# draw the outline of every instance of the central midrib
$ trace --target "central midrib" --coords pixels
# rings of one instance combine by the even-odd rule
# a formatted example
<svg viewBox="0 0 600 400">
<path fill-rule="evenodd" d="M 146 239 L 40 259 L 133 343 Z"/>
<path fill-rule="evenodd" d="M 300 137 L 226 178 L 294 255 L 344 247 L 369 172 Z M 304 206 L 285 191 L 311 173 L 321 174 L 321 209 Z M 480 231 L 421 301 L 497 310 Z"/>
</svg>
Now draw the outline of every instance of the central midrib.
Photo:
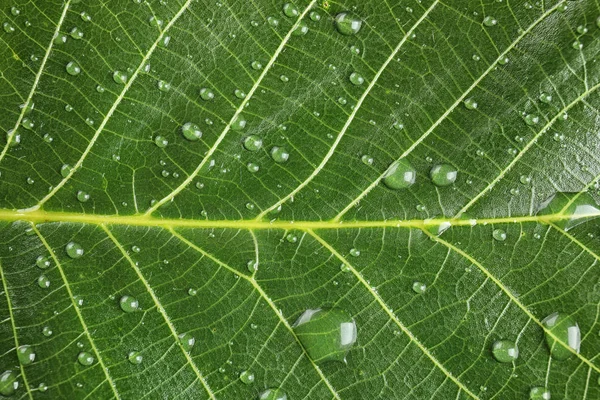
<svg viewBox="0 0 600 400">
<path fill-rule="evenodd" d="M 204 220 L 161 218 L 145 215 L 131 215 L 127 216 L 115 215 L 83 214 L 47 211 L 39 210 L 25 212 L 16 210 L 0 209 L 0 221 L 26 221 L 34 223 L 75 223 L 97 225 L 116 225 L 170 228 L 231 229 L 254 230 L 271 229 L 294 230 L 358 229 L 363 228 L 405 228 L 428 229 L 439 227 L 471 227 L 477 225 L 502 224 L 537 223 L 547 223 L 573 219 L 579 219 L 600 217 L 600 212 L 576 215 L 560 213 L 537 216 L 504 217 L 472 219 L 461 219 L 443 218 L 402 220 L 396 219 L 370 221 L 366 220 L 336 221 L 313 221 L 305 220 L 301 221 L 271 220 Z"/>
</svg>

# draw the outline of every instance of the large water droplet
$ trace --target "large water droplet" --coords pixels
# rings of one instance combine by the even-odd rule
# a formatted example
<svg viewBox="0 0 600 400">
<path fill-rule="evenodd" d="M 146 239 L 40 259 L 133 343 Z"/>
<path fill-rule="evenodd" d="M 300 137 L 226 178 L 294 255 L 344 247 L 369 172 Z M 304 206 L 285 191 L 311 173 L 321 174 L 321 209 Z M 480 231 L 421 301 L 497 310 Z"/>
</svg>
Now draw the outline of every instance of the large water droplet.
<svg viewBox="0 0 600 400">
<path fill-rule="evenodd" d="M 49 257 L 39 255 L 36 259 L 36 264 L 39 268 L 44 269 L 48 268 L 51 264 Z"/>
<path fill-rule="evenodd" d="M 430 177 L 433 183 L 437 186 L 443 187 L 448 186 L 452 184 L 456 181 L 457 175 L 457 170 L 452 166 L 448 164 L 438 164 L 433 167 L 430 171 Z"/>
<path fill-rule="evenodd" d="M 275 146 L 271 148 L 270 154 L 273 160 L 278 163 L 282 163 L 286 162 L 289 158 L 289 154 L 286 149 L 282 147 Z"/>
<path fill-rule="evenodd" d="M 350 12 L 342 12 L 337 14 L 334 21 L 336 28 L 341 34 L 346 35 L 353 35 L 359 32 L 362 26 L 362 22 L 357 16 Z"/>
<path fill-rule="evenodd" d="M 195 141 L 199 140 L 202 136 L 202 133 L 200 129 L 196 124 L 190 122 L 186 122 L 182 127 L 182 131 L 183 135 L 186 139 L 191 141 Z"/>
<path fill-rule="evenodd" d="M 363 84 L 365 80 L 364 79 L 358 72 L 354 72 L 350 75 L 349 79 L 351 83 L 358 86 Z"/>
<path fill-rule="evenodd" d="M 84 351 L 85 352 L 80 352 L 77 357 L 78 362 L 82 365 L 84 366 L 88 366 L 93 364 L 95 360 L 92 354 Z"/>
<path fill-rule="evenodd" d="M 415 281 L 412 286 L 412 289 L 415 293 L 420 294 L 426 293 L 425 292 L 427 288 L 426 284 L 418 281 Z"/>
<path fill-rule="evenodd" d="M 407 159 L 401 159 L 392 163 L 383 176 L 383 182 L 388 188 L 396 190 L 410 187 L 415 183 L 416 177 L 416 171 Z"/>
<path fill-rule="evenodd" d="M 139 304 L 138 300 L 134 297 L 129 295 L 125 295 L 120 298 L 119 302 L 120 308 L 124 311 L 128 313 L 132 312 L 137 311 L 139 307 Z"/>
<path fill-rule="evenodd" d="M 255 152 L 261 149 L 263 143 L 262 138 L 256 135 L 250 135 L 245 138 L 244 137 L 243 145 L 246 150 L 250 151 Z"/>
<path fill-rule="evenodd" d="M 84 250 L 82 246 L 75 242 L 69 242 L 66 246 L 65 248 L 66 252 L 69 257 L 74 259 L 79 258 L 84 254 Z"/>
<path fill-rule="evenodd" d="M 246 384 L 250 384 L 254 382 L 255 378 L 254 374 L 250 371 L 245 371 L 247 370 L 243 371 L 239 374 L 239 377 L 242 382 Z"/>
<path fill-rule="evenodd" d="M 570 357 L 574 353 L 579 353 L 581 341 L 580 329 L 578 325 L 570 315 L 562 313 L 556 312 L 546 317 L 542 322 L 546 329 L 545 336 L 546 342 L 550 350 L 552 357 L 558 360 L 564 360 Z"/>
<path fill-rule="evenodd" d="M 32 347 L 28 345 L 23 345 L 18 347 L 17 351 L 17 355 L 20 363 L 24 365 L 27 365 L 33 363 L 35 359 L 36 355 Z"/>
<path fill-rule="evenodd" d="M 235 131 L 239 131 L 244 129 L 247 123 L 247 122 L 245 118 L 242 114 L 237 114 L 239 115 L 235 116 L 231 123 L 231 130 Z"/>
<path fill-rule="evenodd" d="M 519 352 L 515 342 L 507 340 L 499 340 L 493 343 L 492 350 L 495 359 L 499 362 L 503 363 L 507 363 L 515 361 L 519 357 Z"/>
<path fill-rule="evenodd" d="M 287 400 L 287 395 L 285 392 L 278 388 L 269 388 L 259 394 L 259 400 Z"/>
<path fill-rule="evenodd" d="M 501 229 L 495 229 L 492 233 L 493 238 L 498 241 L 505 241 L 507 237 L 507 235 L 505 231 Z"/>
<path fill-rule="evenodd" d="M 546 215 L 552 215 L 563 216 L 559 219 L 556 219 L 552 222 L 559 227 L 567 231 L 585 222 L 600 216 L 600 209 L 590 194 L 586 192 L 577 193 L 573 192 L 558 192 L 550 197 L 540 205 L 537 215 L 541 216 Z"/>
<path fill-rule="evenodd" d="M 283 6 L 283 13 L 288 17 L 293 18 L 298 16 L 299 15 L 299 11 L 295 4 L 291 3 L 285 3 Z"/>
<path fill-rule="evenodd" d="M 76 62 L 72 61 L 68 63 L 67 64 L 65 68 L 67 73 L 73 76 L 79 75 L 81 73 L 81 69 L 79 65 Z"/>
<path fill-rule="evenodd" d="M 195 343 L 195 338 L 189 333 L 183 333 L 178 335 L 178 338 L 184 351 L 189 352 L 193 347 Z"/>
<path fill-rule="evenodd" d="M 16 372 L 9 370 L 5 370 L 0 376 L 0 395 L 6 396 L 10 396 L 14 394 L 19 387 L 19 383 L 17 380 L 18 376 Z"/>
<path fill-rule="evenodd" d="M 127 74 L 118 70 L 115 70 L 113 74 L 113 79 L 115 83 L 119 84 L 123 84 L 123 85 L 127 83 L 128 78 Z"/>
<path fill-rule="evenodd" d="M 313 361 L 317 362 L 332 361 L 337 361 L 346 362 L 346 356 L 348 352 L 357 339 L 357 330 L 355 322 L 344 310 L 332 308 L 334 309 L 309 309 L 304 312 L 293 325 L 293 329 L 301 343 Z"/>
</svg>

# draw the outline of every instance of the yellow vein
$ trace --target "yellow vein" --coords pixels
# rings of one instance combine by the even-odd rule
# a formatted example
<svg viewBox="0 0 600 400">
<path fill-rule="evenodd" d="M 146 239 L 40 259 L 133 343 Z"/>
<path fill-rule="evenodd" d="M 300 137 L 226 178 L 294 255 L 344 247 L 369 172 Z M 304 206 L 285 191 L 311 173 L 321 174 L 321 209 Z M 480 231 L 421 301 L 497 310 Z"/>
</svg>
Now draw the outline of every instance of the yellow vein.
<svg viewBox="0 0 600 400">
<path fill-rule="evenodd" d="M 184 243 L 195 250 L 229 271 L 249 282 L 264 300 L 272 309 L 279 319 L 282 324 L 287 328 L 297 342 L 306 357 L 336 399 L 341 400 L 335 389 L 331 384 L 322 371 L 312 360 L 308 355 L 287 320 L 283 316 L 281 312 L 255 279 L 239 272 L 211 254 L 205 251 L 172 229 L 169 229 L 170 233 Z"/>
<path fill-rule="evenodd" d="M 7 304 L 9 315 L 9 319 L 11 322 L 13 333 L 15 345 L 15 351 L 18 351 L 20 345 L 18 340 L 17 329 L 15 322 L 12 305 L 8 290 L 7 282 L 4 275 L 2 266 L 0 263 L 0 279 L 2 282 L 4 290 L 6 296 Z M 27 379 L 25 374 L 25 370 L 22 363 L 19 363 L 19 365 L 26 391 L 30 399 L 33 400 L 32 393 Z"/>
<path fill-rule="evenodd" d="M 170 201 L 179 193 L 186 188 L 199 173 L 215 152 L 220 144 L 225 138 L 230 129 L 232 124 L 241 114 L 243 110 L 275 62 L 278 57 L 286 46 L 294 31 L 300 24 L 305 16 L 316 3 L 318 0 L 313 0 L 299 16 L 298 19 L 284 38 L 281 43 L 252 87 L 235 112 L 233 116 L 223 130 L 213 145 L 208 151 L 200 163 L 190 175 L 176 188 L 168 195 L 164 197 L 147 210 L 145 215 L 150 215 L 165 203 Z"/>
<path fill-rule="evenodd" d="M 150 48 L 135 71 L 125 85 L 123 89 L 103 119 L 101 123 L 91 139 L 88 145 L 77 162 L 73 167 L 67 176 L 62 179 L 50 192 L 35 205 L 23 211 L 36 210 L 62 188 L 78 169 L 80 169 L 85 159 L 91 150 L 99 136 L 130 88 L 133 84 L 140 73 L 144 68 L 147 62 L 161 42 L 164 35 L 170 29 L 192 2 L 192 0 L 187 0 L 178 12 L 159 35 L 157 39 Z"/>
<path fill-rule="evenodd" d="M 584 92 L 561 110 L 541 128 L 538 132 L 523 148 L 519 153 L 487 186 L 458 212 L 457 217 L 459 217 L 483 196 L 493 188 L 512 168 L 538 140 L 562 115 L 588 96 L 594 91 L 600 88 L 600 82 L 587 91 Z"/>
<path fill-rule="evenodd" d="M 455 227 L 472 227 L 477 225 L 498 224 L 547 223 L 574 218 L 571 214 L 560 213 L 544 215 L 471 219 L 436 218 L 421 220 L 381 220 L 325 221 L 285 221 L 229 220 L 211 220 L 171 219 L 142 215 L 116 215 L 84 214 L 38 210 L 26 212 L 15 210 L 0 209 L 0 221 L 27 221 L 35 223 L 49 223 L 53 222 L 74 223 L 97 225 L 119 225 L 169 228 L 230 229 L 258 230 L 273 229 L 290 230 L 294 229 L 301 230 L 333 230 L 371 228 L 410 228 L 425 229 L 449 224 Z M 600 217 L 600 210 L 592 213 L 577 214 L 577 219 Z"/>
<path fill-rule="evenodd" d="M 440 370 L 462 390 L 475 400 L 479 398 L 472 392 L 449 371 L 445 367 L 413 334 L 398 318 L 377 292 L 376 293 L 366 281 L 360 272 L 355 269 L 350 262 L 325 240 L 310 229 L 308 232 L 314 238 L 325 248 L 329 251 L 345 265 L 346 265 L 358 280 L 374 298 L 380 306 L 390 318 L 404 333 L 433 363 Z"/>
<path fill-rule="evenodd" d="M 110 230 L 103 225 L 101 227 L 114 244 L 119 249 L 123 256 L 130 264 L 152 298 L 155 305 L 169 328 L 176 343 L 184 355 L 188 363 L 192 368 L 198 379 L 205 389 L 211 399 L 216 400 L 216 398 L 208 383 L 201 373 L 198 369 L 190 355 L 183 347 L 178 337 L 178 334 L 173 324 L 153 289 L 151 287 L 139 268 Z"/>
<path fill-rule="evenodd" d="M 15 125 L 13 129 L 8 132 L 7 138 L 7 142 L 0 154 L 0 163 L 10 147 L 14 137 L 24 117 L 28 111 L 30 106 L 32 103 L 32 99 L 40 80 L 47 61 L 53 47 L 55 37 L 57 37 L 59 33 L 66 16 L 71 0 L 66 0 L 63 10 L 49 44 L 38 71 L 34 79 L 33 85 L 20 113 Z"/>
<path fill-rule="evenodd" d="M 414 31 L 427 17 L 433 10 L 439 1 L 435 0 L 430 6 L 403 37 L 387 59 L 385 61 L 375 75 L 368 86 L 359 99 L 356 105 L 349 116 L 326 155 L 320 163 L 307 178 L 288 194 L 271 206 L 260 213 L 255 219 L 259 220 L 263 218 L 273 210 L 293 197 L 313 180 L 317 176 L 333 155 L 335 151 L 355 117 L 369 93 L 376 84 L 378 80 L 392 60 L 394 59 L 402 47 L 412 35 Z"/>
<path fill-rule="evenodd" d="M 566 343 L 556 336 L 552 331 L 547 329 L 519 299 L 497 278 L 493 275 L 476 259 L 461 249 L 450 243 L 426 231 L 424 231 L 431 239 L 447 247 L 463 257 L 479 268 L 482 273 L 495 283 L 508 297 L 512 302 L 516 305 L 533 321 L 542 328 L 546 335 L 548 335 L 578 357 L 583 362 L 596 371 L 600 373 L 600 368 L 596 366 L 589 360 L 574 350 Z"/>
<path fill-rule="evenodd" d="M 116 399 L 122 399 L 116 388 L 116 386 L 105 364 L 99 351 L 94 342 L 78 306 L 75 302 L 73 293 L 71 289 L 63 269 L 55 253 L 36 226 L 32 223 L 32 228 L 52 258 L 60 274 L 71 301 L 71 304 L 75 311 L 81 325 L 93 351 L 95 354 L 101 367 L 104 372 L 106 379 L 114 394 Z"/>
<path fill-rule="evenodd" d="M 557 4 L 540 16 L 537 20 L 518 36 L 476 80 L 463 93 L 447 111 L 438 118 L 430 128 L 424 133 L 405 151 L 401 155 L 399 159 L 406 157 L 432 133 L 463 101 L 470 92 L 476 88 L 479 84 L 488 74 L 496 69 L 499 61 L 504 59 L 510 51 L 514 49 L 519 42 L 536 26 L 552 13 L 561 4 Z M 353 207 L 373 189 L 379 184 L 385 173 L 385 171 L 361 193 L 353 200 L 339 213 L 335 216 L 334 220 L 338 220 Z"/>
</svg>

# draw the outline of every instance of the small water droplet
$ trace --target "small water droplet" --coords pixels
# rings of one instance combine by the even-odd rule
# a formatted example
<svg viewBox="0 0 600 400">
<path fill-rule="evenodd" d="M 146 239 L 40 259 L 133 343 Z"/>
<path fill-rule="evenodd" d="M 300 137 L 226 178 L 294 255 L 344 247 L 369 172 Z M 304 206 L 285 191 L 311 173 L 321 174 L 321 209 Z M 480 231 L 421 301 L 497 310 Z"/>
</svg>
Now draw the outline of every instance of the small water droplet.
<svg viewBox="0 0 600 400">
<path fill-rule="evenodd" d="M 478 103 L 472 98 L 469 98 L 464 101 L 464 103 L 465 107 L 469 110 L 473 110 L 477 108 L 478 107 Z"/>
<path fill-rule="evenodd" d="M 287 400 L 287 395 L 285 392 L 278 388 L 270 388 L 260 393 L 258 399 L 261 400 Z"/>
<path fill-rule="evenodd" d="M 80 29 L 77 27 L 73 27 L 69 33 L 70 36 L 74 39 L 78 40 L 83 38 L 84 34 L 84 32 Z"/>
<path fill-rule="evenodd" d="M 294 18 L 299 16 L 299 11 L 295 4 L 291 3 L 285 3 L 283 6 L 283 12 L 287 17 Z"/>
<path fill-rule="evenodd" d="M 67 73 L 73 76 L 79 75 L 81 73 L 81 69 L 79 65 L 76 62 L 72 61 L 68 63 L 67 63 L 65 68 Z"/>
<path fill-rule="evenodd" d="M 427 287 L 425 283 L 417 281 L 415 281 L 412 286 L 412 290 L 416 293 L 418 294 L 422 294 L 426 292 Z"/>
<path fill-rule="evenodd" d="M 197 294 L 197 290 L 193 288 L 189 288 L 187 292 L 189 296 L 195 296 Z"/>
<path fill-rule="evenodd" d="M 195 338 L 189 333 L 183 333 L 178 335 L 178 338 L 181 345 L 184 351 L 189 352 L 190 352 L 193 347 L 195 343 Z"/>
<path fill-rule="evenodd" d="M 549 93 L 542 92 L 539 96 L 539 100 L 542 102 L 547 104 L 551 102 L 552 100 L 552 95 L 548 94 Z"/>
<path fill-rule="evenodd" d="M 189 122 L 187 122 L 181 127 L 183 135 L 187 140 L 191 141 L 195 141 L 199 140 L 202 136 L 202 133 L 200 129 L 196 124 Z"/>
<path fill-rule="evenodd" d="M 311 11 L 309 15 L 309 17 L 312 21 L 317 22 L 321 20 L 321 16 L 319 12 L 315 11 Z"/>
<path fill-rule="evenodd" d="M 282 147 L 274 146 L 273 148 L 272 146 L 270 153 L 271 157 L 274 161 L 278 163 L 283 163 L 289 160 L 289 154 L 286 149 Z"/>
<path fill-rule="evenodd" d="M 127 74 L 118 70 L 116 70 L 115 72 L 114 70 L 112 77 L 113 77 L 113 81 L 118 84 L 123 84 L 124 86 L 127 82 L 128 78 Z"/>
<path fill-rule="evenodd" d="M 131 364 L 136 365 L 140 365 L 143 360 L 143 356 L 137 351 L 132 351 L 128 353 L 128 360 Z"/>
<path fill-rule="evenodd" d="M 532 387 L 529 393 L 529 399 L 532 400 L 550 400 L 551 398 L 551 393 L 544 387 Z"/>
<path fill-rule="evenodd" d="M 239 375 L 239 379 L 244 383 L 247 384 L 251 384 L 254 382 L 255 378 L 254 374 L 252 372 L 248 371 L 244 370 L 246 371 L 242 371 Z"/>
<path fill-rule="evenodd" d="M 91 17 L 87 12 L 83 11 L 80 14 L 80 18 L 85 22 L 90 22 L 92 18 Z"/>
<path fill-rule="evenodd" d="M 503 363 L 507 363 L 515 361 L 519 355 L 519 351 L 517 346 L 515 342 L 507 340 L 499 340 L 493 343 L 492 349 L 493 355 L 495 359 L 499 362 Z"/>
<path fill-rule="evenodd" d="M 271 16 L 267 18 L 267 21 L 269 25 L 275 28 L 276 26 L 277 28 L 279 24 L 279 20 L 276 18 Z"/>
<path fill-rule="evenodd" d="M 244 99 L 246 97 L 246 93 L 240 89 L 236 89 L 234 92 L 234 94 L 237 98 L 242 99 Z"/>
<path fill-rule="evenodd" d="M 251 67 L 255 70 L 261 70 L 263 67 L 262 63 L 258 61 L 254 61 L 251 63 Z"/>
<path fill-rule="evenodd" d="M 290 243 L 296 243 L 298 240 L 297 236 L 295 234 L 291 233 L 290 233 L 286 235 L 286 240 Z"/>
<path fill-rule="evenodd" d="M 38 391 L 44 393 L 42 392 L 46 392 L 48 390 L 48 386 L 44 383 L 43 382 L 39 384 L 37 388 Z"/>
<path fill-rule="evenodd" d="M 492 233 L 493 238 L 498 241 L 505 241 L 507 237 L 507 235 L 505 231 L 501 229 L 494 229 Z"/>
<path fill-rule="evenodd" d="M 359 257 L 361 253 L 361 251 L 359 249 L 353 248 L 351 250 L 350 248 L 349 254 L 353 256 L 354 257 Z"/>
<path fill-rule="evenodd" d="M 149 25 L 154 27 L 161 28 L 163 24 L 163 20 L 160 19 L 155 16 L 151 16 L 148 20 Z"/>
<path fill-rule="evenodd" d="M 132 296 L 128 295 L 125 295 L 120 298 L 119 303 L 121 309 L 125 312 L 129 313 L 137 311 L 139 308 L 139 304 L 137 299 Z"/>
<path fill-rule="evenodd" d="M 242 114 L 237 114 L 231 122 L 231 130 L 235 131 L 239 131 L 244 129 L 247 123 L 246 119 L 245 118 Z"/>
<path fill-rule="evenodd" d="M 483 24 L 487 27 L 491 27 L 497 25 L 498 21 L 492 16 L 486 16 L 483 20 Z"/>
<path fill-rule="evenodd" d="M 75 242 L 70 241 L 66 246 L 65 249 L 68 256 L 73 259 L 79 258 L 84 255 L 84 250 L 82 246 Z"/>
<path fill-rule="evenodd" d="M 49 337 L 52 336 L 53 332 L 51 328 L 47 326 L 46 326 L 42 328 L 42 333 L 45 337 Z"/>
<path fill-rule="evenodd" d="M 247 169 L 250 173 L 255 173 L 259 171 L 260 167 L 258 164 L 251 162 L 246 165 Z"/>
<path fill-rule="evenodd" d="M 538 124 L 539 122 L 539 117 L 535 115 L 531 114 L 526 114 L 524 118 L 525 123 L 530 126 L 533 126 Z"/>
<path fill-rule="evenodd" d="M 51 264 L 49 257 L 43 256 L 41 255 L 36 258 L 36 264 L 39 268 L 44 269 L 48 268 Z"/>
<path fill-rule="evenodd" d="M 9 370 L 5 370 L 0 376 L 0 395 L 7 396 L 11 396 L 15 393 L 19 386 L 18 378 L 18 374 L 16 372 Z"/>
<path fill-rule="evenodd" d="M 362 26 L 362 22 L 357 16 L 350 12 L 343 12 L 336 15 L 334 22 L 338 32 L 344 35 L 353 35 L 359 32 Z"/>
<path fill-rule="evenodd" d="M 457 175 L 457 170 L 452 166 L 448 164 L 438 164 L 433 167 L 430 171 L 430 177 L 432 181 L 436 186 L 441 187 L 448 186 L 452 184 L 456 181 Z"/>
<path fill-rule="evenodd" d="M 166 92 L 170 91 L 171 87 L 171 84 L 162 80 L 160 80 L 157 82 L 157 86 L 159 90 L 163 92 Z"/>
<path fill-rule="evenodd" d="M 399 159 L 401 160 L 394 161 L 386 171 L 383 176 L 383 183 L 389 188 L 395 190 L 408 188 L 414 184 L 416 179 L 416 171 L 407 159 Z"/>
<path fill-rule="evenodd" d="M 78 201 L 83 203 L 88 201 L 90 198 L 90 196 L 87 192 L 83 191 L 79 190 L 81 191 L 78 191 L 76 196 Z"/>
<path fill-rule="evenodd" d="M 354 72 L 350 75 L 349 79 L 351 83 L 358 86 L 363 84 L 365 80 L 364 79 L 358 72 Z"/>
<path fill-rule="evenodd" d="M 22 365 L 27 365 L 33 363 L 35 359 L 36 355 L 32 347 L 28 345 L 20 345 L 17 350 L 17 354 L 19 361 Z"/>
<path fill-rule="evenodd" d="M 49 278 L 44 275 L 42 275 L 38 278 L 37 282 L 39 287 L 43 289 L 51 287 L 50 286 L 50 282 Z"/>
<path fill-rule="evenodd" d="M 85 366 L 89 366 L 93 364 L 95 360 L 92 354 L 84 351 L 85 352 L 80 352 L 77 357 L 78 362 L 82 365 Z"/>
<path fill-rule="evenodd" d="M 160 135 L 157 135 L 154 139 L 154 143 L 160 148 L 165 148 L 168 144 L 168 140 L 164 137 Z"/>
<path fill-rule="evenodd" d="M 361 161 L 366 165 L 371 165 L 373 164 L 374 160 L 371 156 L 367 155 L 363 155 L 361 158 Z"/>
</svg>

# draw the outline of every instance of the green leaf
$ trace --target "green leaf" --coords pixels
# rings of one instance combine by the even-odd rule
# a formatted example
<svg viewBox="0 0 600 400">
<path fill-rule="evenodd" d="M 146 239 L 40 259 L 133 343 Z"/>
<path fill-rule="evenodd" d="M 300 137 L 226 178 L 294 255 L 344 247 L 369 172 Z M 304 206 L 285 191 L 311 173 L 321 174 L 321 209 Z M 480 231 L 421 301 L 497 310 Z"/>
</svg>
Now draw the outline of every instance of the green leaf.
<svg viewBox="0 0 600 400">
<path fill-rule="evenodd" d="M 521 399 L 530 396 L 577 399 L 600 399 L 599 324 L 600 288 L 599 198 L 600 100 L 600 4 L 596 0 L 523 2 L 417 1 L 364 0 L 355 2 L 190 0 L 36 1 L 12 0 L 0 6 L 0 125 L 2 130 L 0 168 L 0 397 L 64 399 L 273 399 Z"/>
</svg>

